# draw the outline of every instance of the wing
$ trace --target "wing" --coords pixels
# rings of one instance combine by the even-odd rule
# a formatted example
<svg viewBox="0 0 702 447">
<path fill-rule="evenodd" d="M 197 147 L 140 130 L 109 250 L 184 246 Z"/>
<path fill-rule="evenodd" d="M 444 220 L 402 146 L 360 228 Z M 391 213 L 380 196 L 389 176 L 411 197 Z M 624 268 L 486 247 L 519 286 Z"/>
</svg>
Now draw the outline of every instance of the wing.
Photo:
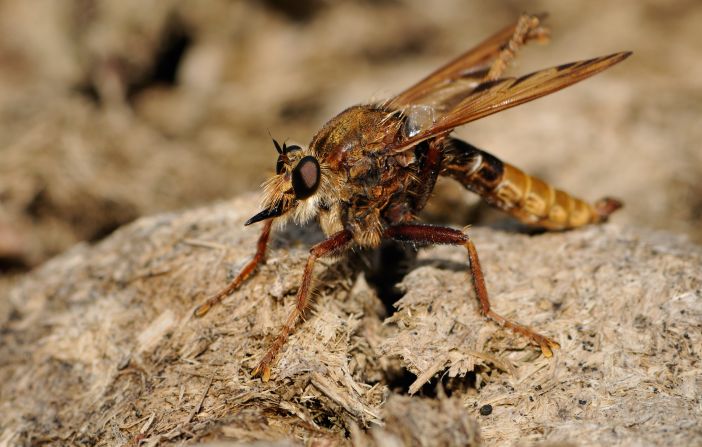
<svg viewBox="0 0 702 447">
<path fill-rule="evenodd" d="M 525 41 L 544 39 L 548 37 L 548 32 L 545 28 L 538 26 L 538 23 L 546 18 L 546 14 L 530 16 L 524 16 L 514 23 L 506 27 L 479 44 L 433 72 L 428 76 L 393 98 L 385 104 L 391 109 L 400 110 L 409 105 L 421 102 L 423 98 L 433 93 L 438 89 L 460 79 L 473 82 L 466 83 L 466 89 L 472 88 L 484 77 L 493 61 L 495 61 L 504 47 L 508 45 L 518 26 L 524 18 L 535 19 L 537 24 L 526 36 Z"/>
<path fill-rule="evenodd" d="M 458 126 L 524 103 L 554 92 L 585 79 L 606 69 L 628 57 L 632 52 L 621 52 L 606 56 L 562 65 L 534 72 L 518 78 L 504 78 L 479 84 L 460 100 L 456 100 L 451 109 L 437 118 L 424 129 L 419 129 L 411 135 L 396 144 L 391 150 L 395 152 L 401 151 L 431 137 L 448 133 Z"/>
</svg>

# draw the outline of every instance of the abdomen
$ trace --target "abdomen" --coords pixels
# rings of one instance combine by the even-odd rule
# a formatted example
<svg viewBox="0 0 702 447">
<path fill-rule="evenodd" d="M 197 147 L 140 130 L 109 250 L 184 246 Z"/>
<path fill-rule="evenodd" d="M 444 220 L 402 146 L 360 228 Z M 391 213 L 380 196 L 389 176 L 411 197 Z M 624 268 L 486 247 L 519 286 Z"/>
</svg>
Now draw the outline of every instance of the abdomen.
<svg viewBox="0 0 702 447">
<path fill-rule="evenodd" d="M 492 205 L 506 212 L 526 224 L 537 226 L 552 230 L 568 229 L 605 221 L 610 214 L 622 206 L 616 199 L 604 198 L 593 204 L 588 203 L 552 186 L 539 178 L 527 174 L 512 165 L 503 162 L 494 156 L 460 140 L 449 138 L 444 145 L 442 169 L 441 174 L 451 177 L 460 182 L 466 188 L 478 194 Z"/>
</svg>

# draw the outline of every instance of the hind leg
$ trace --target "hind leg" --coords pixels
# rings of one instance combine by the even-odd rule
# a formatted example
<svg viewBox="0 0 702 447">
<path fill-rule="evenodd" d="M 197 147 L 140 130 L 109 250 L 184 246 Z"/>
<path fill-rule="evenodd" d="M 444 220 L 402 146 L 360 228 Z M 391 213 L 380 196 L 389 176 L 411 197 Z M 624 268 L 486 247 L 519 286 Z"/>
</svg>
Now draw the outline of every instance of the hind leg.
<svg viewBox="0 0 702 447">
<path fill-rule="evenodd" d="M 385 236 L 400 241 L 423 243 L 454 245 L 463 245 L 468 252 L 474 289 L 479 300 L 482 314 L 500 325 L 528 338 L 531 342 L 539 346 L 545 357 L 552 357 L 552 350 L 560 347 L 559 343 L 548 337 L 544 336 L 525 326 L 510 320 L 498 314 L 492 310 L 476 248 L 468 236 L 463 232 L 450 228 L 436 226 L 413 224 L 392 226 L 386 230 Z"/>
</svg>

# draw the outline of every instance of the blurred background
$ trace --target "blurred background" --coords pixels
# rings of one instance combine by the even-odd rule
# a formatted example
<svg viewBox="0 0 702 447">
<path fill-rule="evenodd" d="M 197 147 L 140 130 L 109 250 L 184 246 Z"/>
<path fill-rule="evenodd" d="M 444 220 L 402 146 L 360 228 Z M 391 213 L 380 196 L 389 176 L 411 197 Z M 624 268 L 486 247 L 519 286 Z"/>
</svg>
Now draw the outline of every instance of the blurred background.
<svg viewBox="0 0 702 447">
<path fill-rule="evenodd" d="M 116 228 L 143 215 L 198 206 L 256 189 L 274 169 L 275 152 L 270 138 L 307 143 L 325 121 L 348 106 L 391 96 L 515 19 L 522 12 L 550 12 L 551 44 L 526 47 L 510 71 L 515 74 L 623 50 L 634 50 L 633 57 L 598 76 L 556 94 L 459 128 L 458 136 L 589 201 L 608 194 L 623 199 L 627 206 L 612 218 L 616 223 L 669 230 L 702 242 L 702 27 L 702 2 L 696 0 L 616 2 L 602 1 L 495 1 L 491 2 L 398 0 L 364 1 L 298 0 L 237 1 L 133 0 L 0 0 L 0 279 L 5 282 L 80 241 L 98 242 Z M 438 187 L 435 204 L 427 211 L 435 218 L 464 224 L 487 220 L 475 197 L 446 181 Z"/>
</svg>

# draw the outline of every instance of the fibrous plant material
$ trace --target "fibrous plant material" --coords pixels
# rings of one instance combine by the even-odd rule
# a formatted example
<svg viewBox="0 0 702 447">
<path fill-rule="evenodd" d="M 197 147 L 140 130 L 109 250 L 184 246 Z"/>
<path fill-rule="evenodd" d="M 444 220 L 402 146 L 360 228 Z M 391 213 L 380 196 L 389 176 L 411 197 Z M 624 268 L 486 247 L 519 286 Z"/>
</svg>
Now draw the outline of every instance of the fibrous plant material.
<svg viewBox="0 0 702 447">
<path fill-rule="evenodd" d="M 80 244 L 21 280 L 3 301 L 0 364 L 0 442 L 115 445 L 171 445 L 187 440 L 322 440 L 359 445 L 367 439 L 421 440 L 421 433 L 398 434 L 392 421 L 412 419 L 419 410 L 430 424 L 445 428 L 447 438 L 477 441 L 473 419 L 477 419 L 483 444 L 547 440 L 597 444 L 692 443 L 700 441 L 700 359 L 702 308 L 702 251 L 682 238 L 612 225 L 531 237 L 475 227 L 470 233 L 484 254 L 482 263 L 489 281 L 495 307 L 552 333 L 563 347 L 552 359 L 541 358 L 537 349 L 480 318 L 468 284 L 464 250 L 447 247 L 420 250 L 418 263 L 402 281 L 397 313 L 388 316 L 376 295 L 345 261 L 318 266 L 314 305 L 284 350 L 268 384 L 250 378 L 250 372 L 291 307 L 308 247 L 322 235 L 313 229 L 298 230 L 294 225 L 273 233 L 273 247 L 260 272 L 204 319 L 192 319 L 193 296 L 215 291 L 252 256 L 257 232 L 242 229 L 243 222 L 257 208 L 256 197 L 248 196 L 210 207 L 140 219 L 94 246 Z M 480 415 L 480 408 L 489 404 L 493 414 Z"/>
</svg>

